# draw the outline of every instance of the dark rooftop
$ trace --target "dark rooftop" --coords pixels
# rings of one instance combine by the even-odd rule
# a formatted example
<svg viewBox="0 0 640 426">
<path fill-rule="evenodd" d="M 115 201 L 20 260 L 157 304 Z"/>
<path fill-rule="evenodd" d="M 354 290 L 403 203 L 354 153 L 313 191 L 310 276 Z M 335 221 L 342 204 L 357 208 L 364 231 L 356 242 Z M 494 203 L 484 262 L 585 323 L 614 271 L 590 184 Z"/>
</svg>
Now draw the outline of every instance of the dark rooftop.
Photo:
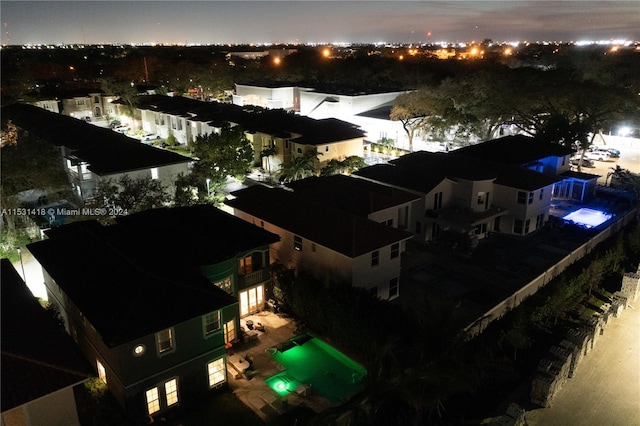
<svg viewBox="0 0 640 426">
<path fill-rule="evenodd" d="M 419 199 L 418 195 L 403 190 L 357 178 L 343 175 L 335 175 L 326 177 L 312 177 L 292 182 L 287 185 L 298 193 L 327 205 L 357 216 L 366 217 L 372 213 L 414 201 Z"/>
<path fill-rule="evenodd" d="M 364 218 L 352 215 L 340 210 L 326 206 L 321 201 L 313 201 L 294 192 L 281 189 L 272 189 L 262 186 L 254 186 L 231 193 L 237 198 L 225 201 L 229 206 L 242 211 L 336 251 L 346 256 L 354 258 L 393 243 L 411 238 L 413 234 L 383 225 Z"/>
<path fill-rule="evenodd" d="M 553 156 L 562 157 L 573 153 L 575 150 L 569 147 L 554 143 L 541 141 L 524 135 L 513 135 L 491 140 L 474 145 L 461 148 L 455 151 L 457 155 L 465 155 L 480 160 L 489 160 L 502 163 L 522 165 L 534 161 Z"/>
<path fill-rule="evenodd" d="M 49 239 L 29 245 L 29 249 L 60 287 L 65 291 L 100 334 L 108 345 L 115 346 L 237 302 L 234 298 L 210 283 L 201 272 L 200 267 L 215 264 L 232 258 L 237 254 L 278 241 L 279 237 L 212 207 L 204 206 L 151 210 L 120 218 L 117 225 L 103 226 L 96 221 L 76 222 L 48 231 Z M 70 258 L 69 253 L 72 247 L 78 248 Z"/>
<path fill-rule="evenodd" d="M 483 159 L 479 160 L 467 155 L 460 155 L 459 150 L 448 153 L 435 153 L 424 151 L 418 151 L 390 161 L 391 165 L 377 165 L 361 169 L 353 174 L 366 178 L 424 193 L 428 193 L 437 185 L 445 179 L 455 180 L 462 179 L 475 181 L 486 180 L 493 180 L 497 184 L 530 191 L 541 188 L 563 180 L 560 178 L 536 172 L 512 163 L 501 163 L 494 160 Z"/>
<path fill-rule="evenodd" d="M 219 127 L 223 122 L 229 122 L 237 124 L 244 130 L 250 132 L 260 132 L 292 139 L 297 143 L 313 145 L 317 145 L 364 137 L 366 133 L 354 124 L 332 118 L 317 120 L 289 113 L 280 109 L 270 110 L 252 106 L 241 106 L 211 102 L 205 102 L 179 97 L 170 97 L 158 95 L 142 96 L 139 108 L 162 112 L 208 123 L 213 126 Z"/>
<path fill-rule="evenodd" d="M 104 175 L 188 162 L 193 160 L 170 151 L 153 147 L 106 128 L 102 128 L 68 116 L 47 111 L 36 106 L 23 104 L 14 104 L 2 108 L 3 118 L 11 119 L 14 124 L 57 146 L 64 146 L 72 150 L 74 155 L 83 161 L 90 163 L 88 169 L 99 175 Z"/>
<path fill-rule="evenodd" d="M 1 404 L 3 412 L 78 383 L 94 375 L 92 370 L 76 347 L 75 343 L 43 308 L 29 290 L 8 259 L 1 259 L 1 316 L 2 326 L 1 341 L 2 351 L 1 374 Z"/>
</svg>

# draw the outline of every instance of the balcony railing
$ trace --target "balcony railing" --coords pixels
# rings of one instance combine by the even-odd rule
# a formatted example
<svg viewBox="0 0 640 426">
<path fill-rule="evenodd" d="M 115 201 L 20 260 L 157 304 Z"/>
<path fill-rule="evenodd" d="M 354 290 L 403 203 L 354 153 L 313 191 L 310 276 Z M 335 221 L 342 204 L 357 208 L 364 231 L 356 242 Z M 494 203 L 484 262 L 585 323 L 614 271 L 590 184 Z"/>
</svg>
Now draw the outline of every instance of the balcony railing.
<svg viewBox="0 0 640 426">
<path fill-rule="evenodd" d="M 240 288 L 244 288 L 258 283 L 266 281 L 270 279 L 270 268 L 264 268 L 245 275 L 238 275 L 239 280 L 239 284 Z"/>
</svg>

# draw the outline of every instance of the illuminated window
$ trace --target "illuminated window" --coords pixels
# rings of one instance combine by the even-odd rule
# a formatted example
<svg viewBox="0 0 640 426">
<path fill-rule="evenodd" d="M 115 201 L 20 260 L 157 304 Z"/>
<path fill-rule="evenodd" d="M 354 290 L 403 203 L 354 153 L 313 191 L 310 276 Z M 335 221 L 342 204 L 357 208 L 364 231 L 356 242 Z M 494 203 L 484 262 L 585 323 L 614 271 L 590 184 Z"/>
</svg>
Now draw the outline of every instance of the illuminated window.
<svg viewBox="0 0 640 426">
<path fill-rule="evenodd" d="M 209 386 L 214 387 L 226 381 L 225 367 L 223 358 L 210 362 L 207 366 L 209 381 Z"/>
<path fill-rule="evenodd" d="M 153 180 L 157 180 L 158 178 L 158 168 L 151 168 L 151 179 Z"/>
<path fill-rule="evenodd" d="M 165 391 L 167 406 L 175 405 L 178 401 L 178 397 L 177 380 L 173 379 L 165 383 Z"/>
<path fill-rule="evenodd" d="M 294 250 L 298 251 L 302 251 L 302 239 L 300 236 L 294 235 Z"/>
<path fill-rule="evenodd" d="M 147 403 L 148 413 L 150 415 L 159 411 L 160 407 L 158 391 L 157 387 L 152 388 L 146 391 L 146 399 Z"/>
<path fill-rule="evenodd" d="M 240 274 L 244 275 L 245 274 L 249 274 L 253 272 L 252 265 L 252 256 L 250 255 L 242 259 L 240 259 Z"/>
<path fill-rule="evenodd" d="M 398 296 L 399 290 L 399 280 L 397 277 L 390 280 L 389 287 L 389 299 L 393 298 L 397 296 Z"/>
<path fill-rule="evenodd" d="M 173 344 L 173 332 L 172 328 L 169 328 L 157 333 L 156 332 L 156 337 L 158 352 L 160 354 L 168 352 L 174 349 Z"/>
<path fill-rule="evenodd" d="M 214 285 L 221 289 L 230 294 L 232 294 L 232 288 L 230 276 L 218 282 L 215 282 Z"/>
<path fill-rule="evenodd" d="M 235 318 L 230 321 L 224 324 L 224 333 L 225 343 L 231 342 L 232 341 L 236 339 L 236 338 Z"/>
<path fill-rule="evenodd" d="M 399 255 L 399 243 L 396 243 L 391 245 L 391 259 L 397 258 Z"/>
<path fill-rule="evenodd" d="M 214 312 L 210 313 L 203 316 L 203 325 L 204 335 L 207 336 L 220 329 L 220 314 L 218 310 Z"/>
<path fill-rule="evenodd" d="M 106 384 L 107 383 L 106 370 L 104 366 L 99 362 L 101 361 L 96 361 L 97 363 L 97 369 L 99 378 Z"/>
<path fill-rule="evenodd" d="M 373 251 L 371 255 L 371 266 L 375 266 L 379 265 L 379 251 Z"/>
</svg>

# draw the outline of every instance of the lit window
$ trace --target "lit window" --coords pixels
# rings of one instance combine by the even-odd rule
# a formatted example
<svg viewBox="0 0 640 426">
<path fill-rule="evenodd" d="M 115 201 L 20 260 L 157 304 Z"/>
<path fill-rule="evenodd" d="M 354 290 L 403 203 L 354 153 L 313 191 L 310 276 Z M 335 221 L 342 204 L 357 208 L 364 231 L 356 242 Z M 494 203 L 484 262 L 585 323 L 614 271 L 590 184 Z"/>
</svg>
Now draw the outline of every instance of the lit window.
<svg viewBox="0 0 640 426">
<path fill-rule="evenodd" d="M 169 328 L 157 333 L 156 334 L 157 345 L 158 349 L 158 353 L 165 353 L 171 351 L 173 348 L 173 332 L 171 328 Z"/>
<path fill-rule="evenodd" d="M 208 363 L 207 370 L 208 368 L 209 386 L 214 387 L 226 381 L 225 367 L 223 358 L 219 359 Z"/>
<path fill-rule="evenodd" d="M 136 346 L 135 346 L 133 350 L 134 357 L 135 356 L 141 356 L 145 353 L 146 349 L 144 345 L 140 344 Z"/>
<path fill-rule="evenodd" d="M 240 259 L 240 266 L 239 271 L 241 275 L 249 274 L 253 272 L 252 265 L 252 256 L 250 255 L 242 259 Z"/>
<path fill-rule="evenodd" d="M 399 255 L 399 243 L 396 243 L 391 245 L 391 259 L 397 258 Z"/>
<path fill-rule="evenodd" d="M 214 285 L 221 289 L 230 294 L 232 294 L 232 290 L 231 279 L 228 277 L 220 281 L 214 283 Z"/>
<path fill-rule="evenodd" d="M 295 235 L 294 238 L 294 250 L 298 251 L 302 251 L 302 238 L 299 236 Z"/>
<path fill-rule="evenodd" d="M 230 321 L 224 324 L 224 333 L 225 343 L 231 342 L 232 341 L 236 339 L 236 337 L 235 318 Z"/>
<path fill-rule="evenodd" d="M 210 313 L 203 316 L 203 325 L 204 335 L 207 336 L 216 331 L 220 329 L 220 319 L 219 310 L 214 312 Z"/>
<path fill-rule="evenodd" d="M 158 178 L 158 168 L 151 168 L 151 176 L 152 180 L 157 180 Z"/>
<path fill-rule="evenodd" d="M 158 391 L 157 387 L 152 388 L 146 391 L 146 399 L 147 403 L 148 413 L 150 415 L 159 411 L 160 407 Z"/>
<path fill-rule="evenodd" d="M 167 406 L 175 405 L 178 401 L 178 397 L 177 380 L 173 379 L 165 383 L 165 390 Z"/>
<path fill-rule="evenodd" d="M 375 266 L 379 265 L 379 251 L 373 251 L 371 255 L 371 266 Z"/>
<path fill-rule="evenodd" d="M 106 384 L 107 383 L 106 370 L 104 366 L 99 362 L 101 361 L 96 361 L 97 363 L 97 369 L 99 378 Z"/>
<path fill-rule="evenodd" d="M 393 298 L 397 296 L 398 296 L 399 290 L 399 280 L 397 277 L 390 280 L 389 287 L 389 299 Z"/>
</svg>

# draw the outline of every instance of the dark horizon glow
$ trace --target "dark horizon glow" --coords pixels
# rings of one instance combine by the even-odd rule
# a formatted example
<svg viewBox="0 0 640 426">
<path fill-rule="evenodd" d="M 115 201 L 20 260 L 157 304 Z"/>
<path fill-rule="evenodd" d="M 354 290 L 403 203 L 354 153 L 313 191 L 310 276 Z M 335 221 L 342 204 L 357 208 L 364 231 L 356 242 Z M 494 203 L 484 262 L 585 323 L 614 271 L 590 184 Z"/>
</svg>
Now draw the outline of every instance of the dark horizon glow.
<svg viewBox="0 0 640 426">
<path fill-rule="evenodd" d="M 620 39 L 627 40 L 640 40 L 640 7 L 637 1 L 291 1 L 130 1 L 2 1 L 1 12 L 3 27 L 2 44 L 141 44 L 145 43 L 172 44 L 345 43 L 371 43 L 465 42 L 489 39 L 496 41 L 564 41 Z"/>
</svg>

